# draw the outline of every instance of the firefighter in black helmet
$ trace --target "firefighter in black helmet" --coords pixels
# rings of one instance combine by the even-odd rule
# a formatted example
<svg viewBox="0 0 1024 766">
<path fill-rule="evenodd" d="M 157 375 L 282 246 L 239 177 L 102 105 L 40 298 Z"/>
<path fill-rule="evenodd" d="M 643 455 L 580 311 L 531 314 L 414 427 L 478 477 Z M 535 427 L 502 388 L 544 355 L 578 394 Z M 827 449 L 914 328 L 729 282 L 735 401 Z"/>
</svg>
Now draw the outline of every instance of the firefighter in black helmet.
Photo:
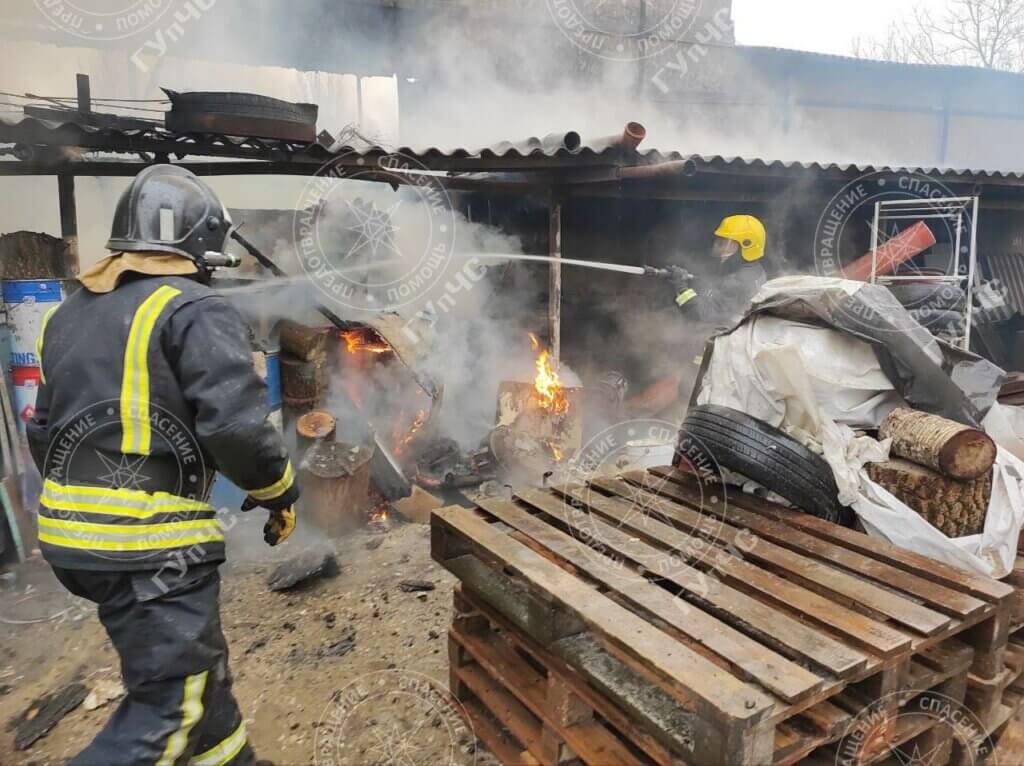
<svg viewBox="0 0 1024 766">
<path fill-rule="evenodd" d="M 250 494 L 246 507 L 262 506 L 271 512 L 263 533 L 269 545 L 281 543 L 293 531 L 298 490 L 283 439 L 270 423 L 265 386 L 253 368 L 247 328 L 237 310 L 207 285 L 212 268 L 232 261 L 222 253 L 232 223 L 222 204 L 206 185 L 186 170 L 166 165 L 149 167 L 136 177 L 118 203 L 108 248 L 112 253 L 81 277 L 83 288 L 45 318 L 38 345 L 43 377 L 36 413 L 28 428 L 31 451 L 44 481 L 39 518 L 39 546 L 61 582 L 73 593 L 98 603 L 100 618 L 119 654 L 127 696 L 94 741 L 71 762 L 80 766 L 249 764 L 254 761 L 241 713 L 231 691 L 226 642 L 220 627 L 218 566 L 224 559 L 223 523 L 205 501 L 214 470 L 219 470 Z"/>
</svg>

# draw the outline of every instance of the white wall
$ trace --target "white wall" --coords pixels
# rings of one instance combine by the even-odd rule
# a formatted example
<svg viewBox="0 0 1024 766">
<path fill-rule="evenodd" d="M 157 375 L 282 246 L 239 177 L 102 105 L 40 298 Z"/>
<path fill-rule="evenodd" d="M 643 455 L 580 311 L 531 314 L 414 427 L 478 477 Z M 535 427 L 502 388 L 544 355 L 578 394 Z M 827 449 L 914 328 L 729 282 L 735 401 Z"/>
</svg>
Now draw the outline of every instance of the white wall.
<svg viewBox="0 0 1024 766">
<path fill-rule="evenodd" d="M 75 73 L 90 74 L 93 98 L 164 99 L 160 86 L 176 90 L 217 90 L 251 92 L 295 102 L 317 103 L 320 107 L 318 128 L 336 134 L 358 120 L 357 76 L 322 72 L 304 72 L 278 67 L 252 66 L 166 57 L 146 61 L 147 72 L 126 61 L 124 51 L 58 47 L 33 42 L 3 40 L 0 46 L 0 89 L 16 93 L 28 92 L 49 96 L 74 96 Z M 60 236 L 56 178 L 0 177 L 0 234 L 20 230 L 42 231 Z M 128 180 L 83 178 L 76 181 L 82 267 L 106 255 L 103 249 L 116 201 Z M 209 178 L 209 182 L 231 208 L 292 208 L 300 198 L 305 178 L 259 177 Z M 362 77 L 362 133 L 388 146 L 398 142 L 398 94 L 394 77 Z M 156 117 L 160 115 L 139 112 L 139 116 Z"/>
</svg>

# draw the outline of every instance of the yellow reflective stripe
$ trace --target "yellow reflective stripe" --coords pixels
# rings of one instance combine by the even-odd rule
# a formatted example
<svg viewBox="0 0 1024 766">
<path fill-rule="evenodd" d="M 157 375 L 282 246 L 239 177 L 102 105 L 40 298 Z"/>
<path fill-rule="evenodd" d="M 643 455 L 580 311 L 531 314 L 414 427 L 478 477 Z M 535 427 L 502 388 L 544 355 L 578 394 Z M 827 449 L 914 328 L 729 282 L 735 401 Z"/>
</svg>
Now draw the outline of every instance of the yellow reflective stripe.
<svg viewBox="0 0 1024 766">
<path fill-rule="evenodd" d="M 97 513 L 141 519 L 150 518 L 159 514 L 185 512 L 213 512 L 213 507 L 207 504 L 165 493 L 150 493 L 134 490 L 79 486 L 62 486 L 49 479 L 45 482 L 40 502 L 49 508 L 90 513 Z"/>
<path fill-rule="evenodd" d="M 164 550 L 182 548 L 209 543 L 223 543 L 224 539 L 222 534 L 214 535 L 201 535 L 173 539 L 173 544 L 155 539 L 151 540 L 132 542 L 109 541 L 90 539 L 84 540 L 71 537 L 61 537 L 40 532 L 37 539 L 52 546 L 87 551 L 130 552 Z"/>
<path fill-rule="evenodd" d="M 185 681 L 181 713 L 182 720 L 179 727 L 169 738 L 163 754 L 155 766 L 172 766 L 186 749 L 190 731 L 203 717 L 202 697 L 204 692 L 208 674 L 207 671 L 196 675 L 188 676 Z"/>
<path fill-rule="evenodd" d="M 53 307 L 47 311 L 42 320 L 39 335 L 36 340 L 35 346 L 37 362 L 40 369 L 40 378 L 42 383 L 46 382 L 45 377 L 45 373 L 43 369 L 43 355 L 44 337 L 47 325 L 53 315 L 59 306 Z"/>
<path fill-rule="evenodd" d="M 121 396 L 121 418 L 123 430 L 122 452 L 126 454 L 149 455 L 151 449 L 150 404 L 149 400 L 150 386 L 148 363 L 149 344 L 155 324 L 166 305 L 181 292 L 166 285 L 157 289 L 136 311 L 126 347 Z"/>
<path fill-rule="evenodd" d="M 225 766 L 233 760 L 247 743 L 247 734 L 244 720 L 232 734 L 216 746 L 190 760 L 189 766 Z"/>
<path fill-rule="evenodd" d="M 210 534 L 221 534 L 219 522 L 215 520 L 198 520 L 142 525 L 132 524 L 128 525 L 70 521 L 39 516 L 38 521 L 40 529 L 45 528 L 52 530 L 63 530 L 75 532 L 91 532 L 113 536 L 132 537 L 152 536 L 181 531 L 199 531 Z"/>
<path fill-rule="evenodd" d="M 294 473 L 290 460 L 286 467 L 282 478 L 270 486 L 256 490 L 252 490 L 248 493 L 254 500 L 272 500 L 278 498 L 290 489 L 294 483 Z"/>
<path fill-rule="evenodd" d="M 697 292 L 691 288 L 680 293 L 676 300 L 677 305 L 681 307 L 697 297 Z"/>
</svg>

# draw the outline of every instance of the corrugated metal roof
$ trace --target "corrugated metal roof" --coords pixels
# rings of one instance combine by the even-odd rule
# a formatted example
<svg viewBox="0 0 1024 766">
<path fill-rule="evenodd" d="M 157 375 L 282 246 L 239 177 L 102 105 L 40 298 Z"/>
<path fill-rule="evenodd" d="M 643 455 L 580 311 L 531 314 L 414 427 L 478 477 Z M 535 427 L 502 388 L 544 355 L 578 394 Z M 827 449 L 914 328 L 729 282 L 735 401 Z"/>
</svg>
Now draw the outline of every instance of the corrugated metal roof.
<svg viewBox="0 0 1024 766">
<path fill-rule="evenodd" d="M 647 164 L 682 158 L 678 153 L 664 154 L 657 151 L 636 151 L 605 143 L 597 148 L 565 140 L 571 133 L 560 134 L 561 142 L 556 136 L 534 137 L 513 143 L 505 142 L 482 149 L 456 148 L 451 149 L 404 147 L 393 148 L 371 145 L 325 147 L 320 144 L 306 144 L 267 139 L 222 135 L 176 134 L 157 124 L 144 129 L 135 128 L 123 129 L 85 125 L 71 120 L 58 122 L 26 116 L 14 118 L 0 114 L 0 142 L 44 146 L 77 146 L 104 151 L 135 152 L 141 151 L 251 159 L 284 160 L 326 163 L 351 157 L 353 163 L 396 154 L 406 156 L 433 170 L 540 169 L 561 166 L 605 166 Z"/>
<path fill-rule="evenodd" d="M 718 155 L 692 155 L 688 158 L 695 163 L 697 172 L 705 171 L 729 172 L 737 174 L 795 174 L 811 172 L 816 174 L 853 177 L 871 173 L 915 173 L 933 178 L 954 180 L 975 179 L 979 181 L 1012 182 L 1024 182 L 1024 172 L 928 167 L 916 167 L 847 163 L 830 163 L 774 160 L 759 158 L 729 157 Z"/>
<path fill-rule="evenodd" d="M 378 158 L 399 154 L 430 170 L 460 172 L 524 172 L 568 168 L 641 166 L 686 160 L 695 172 L 742 176 L 781 177 L 811 174 L 841 180 L 875 172 L 915 173 L 951 183 L 991 183 L 1016 186 L 1024 184 L 1024 172 L 954 168 L 879 166 L 869 164 L 786 161 L 772 159 L 683 154 L 677 151 L 635 150 L 608 143 L 607 138 L 589 144 L 574 133 L 561 133 L 514 142 L 507 141 L 482 149 L 456 148 L 451 149 L 406 147 L 392 148 L 369 144 L 326 146 L 257 138 L 222 135 L 175 134 L 155 123 L 151 127 L 123 129 L 85 125 L 70 120 L 61 122 L 0 114 L 0 143 L 40 146 L 76 146 L 100 151 L 165 153 L 178 156 L 211 157 L 302 163 L 334 163 L 362 167 Z"/>
<path fill-rule="evenodd" d="M 991 78 L 1015 78 L 1024 81 L 1024 75 L 1014 72 L 990 69 L 983 66 L 938 64 L 890 61 L 844 55 L 790 49 L 767 46 L 755 46 L 735 45 L 729 49 L 741 55 L 749 54 L 753 56 L 761 55 L 798 60 L 821 62 L 830 62 L 840 65 L 862 65 L 868 67 L 940 72 L 949 75 L 958 75 Z"/>
</svg>

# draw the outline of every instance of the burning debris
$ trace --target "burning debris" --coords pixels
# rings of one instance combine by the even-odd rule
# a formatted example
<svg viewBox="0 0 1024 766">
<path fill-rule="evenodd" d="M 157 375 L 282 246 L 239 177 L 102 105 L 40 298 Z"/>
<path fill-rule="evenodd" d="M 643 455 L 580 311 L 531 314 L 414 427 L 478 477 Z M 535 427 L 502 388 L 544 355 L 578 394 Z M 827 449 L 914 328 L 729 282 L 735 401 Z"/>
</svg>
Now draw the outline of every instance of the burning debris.
<svg viewBox="0 0 1024 766">
<path fill-rule="evenodd" d="M 513 477 L 535 482 L 553 467 L 564 462 L 581 448 L 583 428 L 583 388 L 578 386 L 566 387 L 559 372 L 552 367 L 550 351 L 542 348 L 536 336 L 530 333 L 532 351 L 537 355 L 535 363 L 536 377 L 532 382 L 506 381 L 499 386 L 497 424 L 490 438 L 490 446 L 500 465 Z"/>
</svg>

